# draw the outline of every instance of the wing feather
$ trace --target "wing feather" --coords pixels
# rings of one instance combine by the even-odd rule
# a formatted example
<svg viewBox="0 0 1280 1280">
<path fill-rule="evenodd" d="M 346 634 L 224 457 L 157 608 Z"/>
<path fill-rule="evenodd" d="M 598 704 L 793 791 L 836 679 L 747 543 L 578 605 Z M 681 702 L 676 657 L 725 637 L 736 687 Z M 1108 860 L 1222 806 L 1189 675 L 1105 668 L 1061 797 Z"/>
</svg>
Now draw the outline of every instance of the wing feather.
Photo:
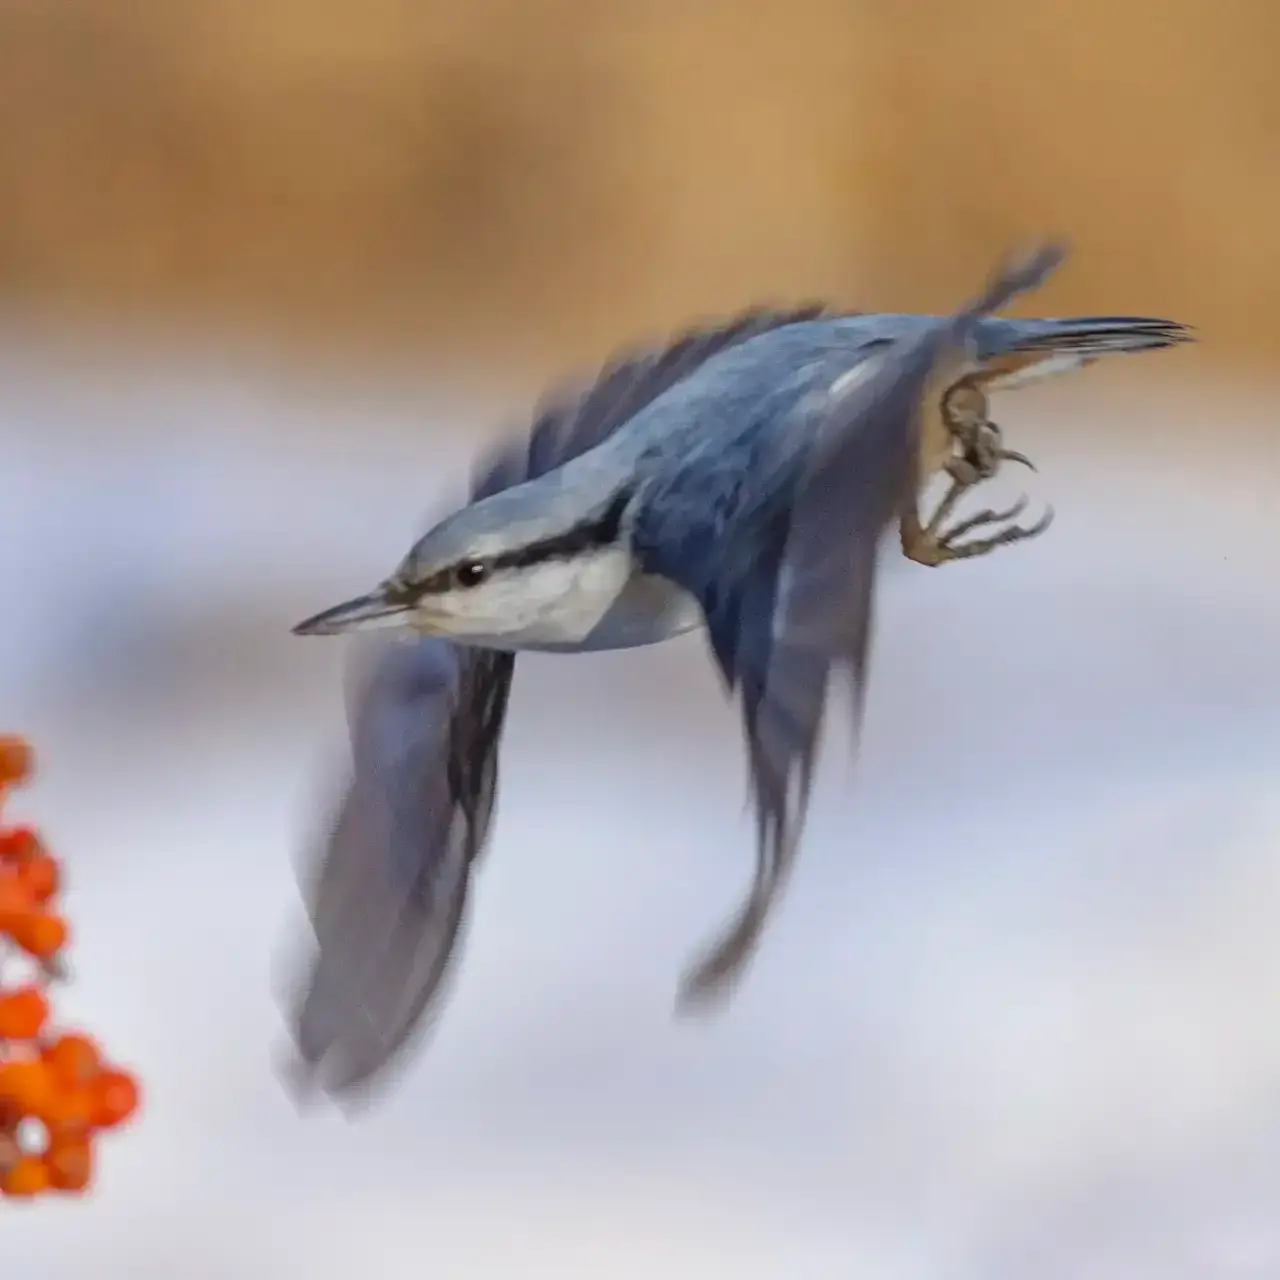
<svg viewBox="0 0 1280 1280">
<path fill-rule="evenodd" d="M 474 650 L 432 638 L 354 646 L 349 671 L 348 709 L 352 747 L 352 772 L 328 834 L 319 844 L 306 893 L 317 948 L 292 1019 L 299 1059 L 296 1082 L 338 1093 L 367 1085 L 429 1028 L 460 940 L 472 870 L 486 843 L 497 787 L 497 756 L 514 664 L 513 655 Z M 542 474 L 597 445 L 633 415 L 714 355 L 762 333 L 824 313 L 817 304 L 785 310 L 753 310 L 720 324 L 689 331 L 669 344 L 616 358 L 587 386 L 562 393 L 545 404 L 525 438 L 505 444 L 474 475 L 473 496 L 476 500 Z"/>
<path fill-rule="evenodd" d="M 805 816 L 831 676 L 839 669 L 853 678 L 855 729 L 861 717 L 872 622 L 878 540 L 911 490 L 922 421 L 964 360 L 971 357 L 975 321 L 1042 280 L 1060 260 L 1063 251 L 1050 247 L 998 273 L 978 300 L 875 353 L 863 374 L 822 406 L 802 400 L 768 436 L 774 454 L 749 466 L 708 468 L 706 458 L 676 458 L 641 494 L 633 528 L 634 550 L 647 570 L 670 578 L 702 603 L 714 660 L 740 706 L 757 821 L 757 869 L 746 901 L 724 932 L 690 969 L 680 987 L 685 1007 L 723 996 L 743 973 L 793 865 Z"/>
<path fill-rule="evenodd" d="M 473 496 L 478 499 L 546 473 L 599 445 L 629 419 L 714 356 L 764 333 L 829 314 L 826 305 L 814 302 L 784 309 L 754 307 L 726 320 L 690 329 L 665 345 L 638 349 L 615 357 L 585 386 L 564 387 L 547 398 L 537 412 L 532 427 L 521 437 L 504 442 L 478 466 L 473 481 Z"/>
<path fill-rule="evenodd" d="M 470 649 L 431 639 L 382 643 L 351 705 L 352 774 L 305 894 L 318 949 L 295 1014 L 295 1036 L 301 1066 L 298 1078 L 321 1082 L 328 1092 L 350 1091 L 366 1084 L 431 1027 L 461 934 L 471 873 L 487 839 L 497 787 L 497 753 L 514 656 Z"/>
</svg>

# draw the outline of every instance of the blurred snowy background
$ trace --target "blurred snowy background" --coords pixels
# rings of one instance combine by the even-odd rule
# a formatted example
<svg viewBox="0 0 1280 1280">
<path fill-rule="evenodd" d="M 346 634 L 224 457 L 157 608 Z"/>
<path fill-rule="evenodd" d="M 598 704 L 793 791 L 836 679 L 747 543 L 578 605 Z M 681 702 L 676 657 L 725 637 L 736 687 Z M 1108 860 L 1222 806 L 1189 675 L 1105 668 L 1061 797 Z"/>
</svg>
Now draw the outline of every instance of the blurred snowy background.
<svg viewBox="0 0 1280 1280">
<path fill-rule="evenodd" d="M 4 1211 L 3 1260 L 30 1275 L 186 1276 L 479 1274 L 902 1277 L 1264 1276 L 1280 1270 L 1274 1191 L 1280 1184 L 1280 697 L 1272 480 L 1280 473 L 1279 403 L 1137 391 L 1100 372 L 1063 389 L 1008 396 L 1003 419 L 1043 468 L 1032 489 L 1061 513 L 1051 536 L 983 562 L 935 572 L 892 561 L 885 576 L 865 743 L 855 772 L 835 731 L 800 874 L 747 986 L 724 1017 L 703 1027 L 670 1021 L 676 973 L 737 900 L 751 862 L 738 735 L 697 638 L 634 654 L 522 660 L 514 696 L 497 839 L 479 884 L 467 958 L 440 1035 L 387 1097 L 357 1123 L 297 1116 L 276 1079 L 278 960 L 299 919 L 291 868 L 327 774 L 341 759 L 340 643 L 293 640 L 287 627 L 307 610 L 371 581 L 464 476 L 477 414 L 345 383 L 126 366 L 78 374 L 74 396 L 27 352 L 0 390 L 5 456 L 5 580 L 13 603 L 1 684 L 6 723 L 32 734 L 46 763 L 29 805 L 71 862 L 79 978 L 64 1006 L 146 1072 L 149 1105 L 140 1127 L 105 1146 L 102 1189 L 88 1205 Z M 1139 449 L 1118 425 L 1137 415 L 1161 425 Z"/>
<path fill-rule="evenodd" d="M 1280 1276 L 1280 536 L 1280 390 L 1274 382 L 1272 185 L 1255 161 L 1271 90 L 1246 51 L 1273 47 L 1234 10 L 1198 41 L 1195 5 L 1075 3 L 1064 26 L 988 0 L 970 13 L 979 63 L 930 100 L 891 87 L 941 55 L 905 16 L 850 28 L 824 0 L 658 19 L 515 18 L 515 5 L 417 6 L 175 5 L 126 10 L 84 1 L 4 9 L 5 90 L 41 107 L 10 115 L 0 222 L 0 572 L 10 624 L 0 631 L 0 728 L 33 737 L 43 772 L 22 805 L 69 861 L 77 979 L 61 1008 L 144 1076 L 146 1112 L 103 1150 L 101 1186 L 87 1203 L 0 1207 L 0 1272 L 43 1280 L 205 1280 L 716 1276 L 797 1280 L 1215 1280 Z M 1045 539 L 968 565 L 928 571 L 886 555 L 867 721 L 856 768 L 834 730 L 799 871 L 747 984 L 723 1016 L 702 1026 L 671 1020 L 677 974 L 738 901 L 752 858 L 738 730 L 696 636 L 646 653 L 520 659 L 495 841 L 479 880 L 465 961 L 438 1035 L 378 1105 L 356 1119 L 296 1113 L 275 1075 L 281 961 L 301 921 L 292 867 L 344 749 L 340 643 L 293 639 L 290 625 L 385 573 L 438 504 L 456 498 L 477 444 L 516 422 L 541 382 L 625 340 L 751 299 L 826 294 L 876 305 L 951 305 L 1018 231 L 1073 233 L 1080 252 L 1038 306 L 1051 311 L 1153 311 L 1203 325 L 1207 345 L 1005 397 L 997 416 L 1042 472 L 1005 477 L 1059 512 Z M 949 131 L 993 80 L 987 58 L 1023 98 L 964 184 L 943 177 Z M 1141 90 L 1143 131 L 1181 106 L 1222 129 L 1137 145 L 1123 95 Z M 395 157 L 421 144 L 431 163 L 391 201 Z M 886 131 L 916 163 L 876 168 Z M 1015 189 L 1026 174 L 1059 175 L 1054 197 Z M 1077 124 L 1050 141 L 1036 103 Z M 395 99 L 412 71 L 433 93 Z M 855 52 L 883 75 L 849 77 Z"/>
</svg>

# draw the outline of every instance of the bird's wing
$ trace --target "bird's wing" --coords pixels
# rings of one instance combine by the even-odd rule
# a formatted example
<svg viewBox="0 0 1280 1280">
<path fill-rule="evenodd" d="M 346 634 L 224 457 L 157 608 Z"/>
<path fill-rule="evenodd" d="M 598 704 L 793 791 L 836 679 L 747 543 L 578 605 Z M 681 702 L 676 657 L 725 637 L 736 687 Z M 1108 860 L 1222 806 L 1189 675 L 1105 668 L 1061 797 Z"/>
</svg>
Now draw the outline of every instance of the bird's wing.
<svg viewBox="0 0 1280 1280">
<path fill-rule="evenodd" d="M 832 670 L 846 668 L 854 683 L 855 729 L 860 712 L 869 642 L 878 539 L 910 491 L 920 431 L 960 366 L 973 355 L 975 322 L 1016 294 L 1037 286 L 1062 257 L 1060 249 L 1046 249 L 1024 263 L 1006 268 L 975 303 L 873 354 L 824 405 L 807 411 L 822 415 L 817 431 L 776 431 L 776 456 L 761 455 L 749 476 L 729 458 L 718 468 L 703 459 L 676 458 L 649 481 L 636 500 L 632 544 L 643 566 L 692 592 L 703 608 L 715 662 L 741 706 L 757 825 L 757 864 L 752 891 L 730 927 L 684 979 L 682 1002 L 704 1001 L 728 989 L 746 966 L 789 870 L 806 810 L 816 748 Z M 799 456 L 788 442 L 808 435 L 815 442 Z"/>
<path fill-rule="evenodd" d="M 828 313 L 824 304 L 812 303 L 785 309 L 761 308 L 747 310 L 725 320 L 690 329 L 669 342 L 618 355 L 586 383 L 562 388 L 547 398 L 537 412 L 532 428 L 517 438 L 505 441 L 480 463 L 473 478 L 473 497 L 479 499 L 547 473 L 600 444 L 632 417 L 711 358 L 750 339 L 788 325 L 813 320 Z"/>
<path fill-rule="evenodd" d="M 329 1093 L 345 1092 L 366 1084 L 430 1023 L 461 932 L 470 874 L 486 840 L 496 792 L 497 754 L 514 656 L 464 648 L 439 640 L 377 641 L 349 695 L 353 773 L 304 890 L 318 949 L 293 1019 L 300 1064 L 299 1082 L 318 1083 Z"/>
<path fill-rule="evenodd" d="M 496 790 L 498 748 L 513 670 L 514 656 L 469 649 L 438 638 L 377 641 L 353 645 L 349 674 L 348 712 L 352 730 L 352 774 L 330 831 L 318 849 L 307 893 L 318 949 L 292 1023 L 301 1062 L 298 1082 L 320 1083 L 333 1094 L 369 1083 L 428 1022 L 458 941 L 471 870 L 485 843 Z M 753 310 L 713 326 L 692 330 L 668 344 L 617 358 L 584 387 L 561 393 L 542 408 L 527 436 L 496 451 L 474 477 L 473 497 L 479 499 L 542 474 L 599 443 L 626 420 L 712 356 L 761 333 L 823 314 L 823 307 L 812 305 L 786 310 Z"/>
</svg>

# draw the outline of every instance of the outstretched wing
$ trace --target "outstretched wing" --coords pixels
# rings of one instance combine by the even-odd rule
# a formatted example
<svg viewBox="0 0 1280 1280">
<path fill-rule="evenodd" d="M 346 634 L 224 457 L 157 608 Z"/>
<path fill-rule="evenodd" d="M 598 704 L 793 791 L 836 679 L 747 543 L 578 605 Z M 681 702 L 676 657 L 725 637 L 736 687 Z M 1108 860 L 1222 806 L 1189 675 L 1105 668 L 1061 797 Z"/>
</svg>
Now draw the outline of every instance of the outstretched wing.
<svg viewBox="0 0 1280 1280">
<path fill-rule="evenodd" d="M 383 641 L 350 701 L 353 775 L 332 824 L 306 894 L 318 950 L 295 1014 L 295 1037 L 304 1077 L 335 1093 L 364 1085 L 430 1024 L 462 930 L 467 893 L 474 866 L 487 838 L 496 790 L 498 749 L 514 655 L 461 648 L 445 641 L 429 640 Z"/>
<path fill-rule="evenodd" d="M 793 421 L 769 433 L 749 465 L 678 459 L 650 482 L 637 501 L 632 545 L 645 568 L 689 590 L 702 604 L 714 658 L 731 692 L 740 700 L 757 821 L 757 866 L 750 895 L 726 932 L 688 974 L 682 986 L 682 1003 L 700 1002 L 725 992 L 744 970 L 793 862 L 807 804 L 830 675 L 845 668 L 854 682 L 855 727 L 860 716 L 873 607 L 878 538 L 912 488 L 914 458 L 924 420 L 973 348 L 975 321 L 1020 292 L 1037 286 L 1060 260 L 1062 251 L 1048 248 L 1019 266 L 1009 268 L 969 307 L 883 349 L 862 363 L 824 405 L 800 403 L 792 413 L 818 415 L 817 423 Z M 813 441 L 800 451 L 795 441 Z"/>
<path fill-rule="evenodd" d="M 753 308 L 721 322 L 691 329 L 667 344 L 630 352 L 614 358 L 587 385 L 563 388 L 543 402 L 528 433 L 502 444 L 476 469 L 472 495 L 479 499 L 551 471 L 601 443 L 634 415 L 711 358 L 754 337 L 791 324 L 812 320 L 828 313 L 824 304 L 810 303 L 787 309 Z"/>
<path fill-rule="evenodd" d="M 430 637 L 354 647 L 349 708 L 353 754 L 351 779 L 311 875 L 307 895 L 318 948 L 292 1021 L 301 1064 L 299 1082 L 321 1083 L 330 1093 L 365 1085 L 429 1024 L 459 940 L 473 865 L 485 846 L 496 791 L 498 750 L 515 657 L 467 648 Z M 562 393 L 543 408 L 526 438 L 506 444 L 474 476 L 473 497 L 480 498 L 543 474 L 598 444 L 638 411 L 714 355 L 761 333 L 822 314 L 820 305 L 747 312 L 721 324 L 688 332 L 670 344 L 616 359 L 583 389 Z"/>
</svg>

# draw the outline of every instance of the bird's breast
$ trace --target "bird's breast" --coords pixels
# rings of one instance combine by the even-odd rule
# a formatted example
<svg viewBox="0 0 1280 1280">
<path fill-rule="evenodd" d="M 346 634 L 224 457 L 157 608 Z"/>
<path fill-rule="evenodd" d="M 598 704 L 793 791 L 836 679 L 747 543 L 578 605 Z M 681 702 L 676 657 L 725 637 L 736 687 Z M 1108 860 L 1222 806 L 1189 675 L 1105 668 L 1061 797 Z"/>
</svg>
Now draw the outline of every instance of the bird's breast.
<svg viewBox="0 0 1280 1280">
<path fill-rule="evenodd" d="M 702 611 L 695 598 L 665 578 L 643 573 L 634 573 L 613 605 L 589 635 L 585 647 L 593 649 L 616 649 L 643 646 L 660 642 L 702 626 Z"/>
<path fill-rule="evenodd" d="M 609 605 L 580 635 L 530 646 L 546 652 L 595 652 L 648 646 L 691 631 L 702 625 L 702 613 L 697 601 L 689 594 L 664 578 L 633 571 Z"/>
</svg>

